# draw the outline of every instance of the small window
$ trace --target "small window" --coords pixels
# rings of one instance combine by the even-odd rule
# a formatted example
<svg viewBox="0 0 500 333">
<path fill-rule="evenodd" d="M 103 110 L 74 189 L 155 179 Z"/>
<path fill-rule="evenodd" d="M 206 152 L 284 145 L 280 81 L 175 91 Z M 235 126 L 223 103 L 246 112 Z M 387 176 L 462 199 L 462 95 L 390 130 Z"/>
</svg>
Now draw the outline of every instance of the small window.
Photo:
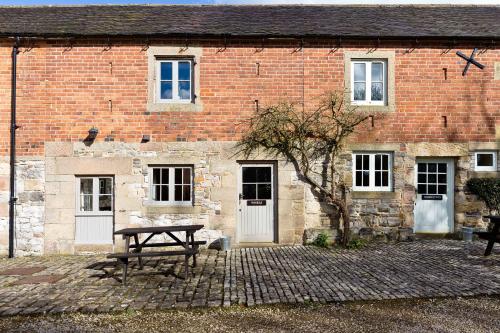
<svg viewBox="0 0 500 333">
<path fill-rule="evenodd" d="M 475 171 L 497 171 L 497 156 L 496 152 L 476 152 L 475 155 Z"/>
<path fill-rule="evenodd" d="M 392 185 L 392 155 L 389 153 L 355 153 L 353 156 L 353 189 L 356 191 L 391 191 Z"/>
<path fill-rule="evenodd" d="M 77 180 L 78 194 L 79 198 L 77 201 L 77 211 L 84 214 L 101 213 L 105 214 L 105 212 L 111 213 L 113 209 L 113 178 L 109 177 L 79 177 Z"/>
<path fill-rule="evenodd" d="M 150 167 L 151 175 L 150 181 L 151 187 L 150 195 L 153 201 L 178 205 L 188 205 L 192 203 L 192 167 L 178 166 L 158 166 L 158 167 Z"/>
<path fill-rule="evenodd" d="M 191 103 L 193 99 L 192 84 L 192 61 L 188 59 L 186 60 L 157 60 L 157 98 L 158 102 L 173 103 Z"/>
<path fill-rule="evenodd" d="M 351 103 L 357 105 L 385 105 L 387 97 L 387 79 L 386 60 L 371 60 L 367 61 L 363 60 L 352 60 L 351 65 Z"/>
</svg>

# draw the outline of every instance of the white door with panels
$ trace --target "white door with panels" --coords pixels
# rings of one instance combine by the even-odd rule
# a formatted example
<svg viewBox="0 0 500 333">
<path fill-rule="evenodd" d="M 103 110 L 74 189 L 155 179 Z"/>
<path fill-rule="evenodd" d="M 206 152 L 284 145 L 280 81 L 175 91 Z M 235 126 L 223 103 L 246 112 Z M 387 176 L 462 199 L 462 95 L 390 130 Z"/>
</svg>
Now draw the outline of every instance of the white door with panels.
<svg viewBox="0 0 500 333">
<path fill-rule="evenodd" d="M 94 177 L 86 176 L 84 177 L 77 177 L 76 182 L 76 211 L 75 218 L 76 222 L 75 233 L 75 244 L 113 244 L 113 206 L 114 202 L 113 177 L 98 176 Z"/>
<path fill-rule="evenodd" d="M 417 233 L 449 233 L 453 232 L 454 222 L 454 164 L 453 159 L 417 159 L 415 171 L 415 182 L 417 190 L 417 195 L 414 210 L 414 231 Z"/>
<path fill-rule="evenodd" d="M 275 238 L 274 235 L 275 224 L 274 211 L 275 207 L 274 200 L 274 181 L 273 170 L 274 166 L 271 164 L 242 164 L 240 167 L 239 184 L 239 216 L 238 237 L 240 242 L 273 242 Z"/>
</svg>

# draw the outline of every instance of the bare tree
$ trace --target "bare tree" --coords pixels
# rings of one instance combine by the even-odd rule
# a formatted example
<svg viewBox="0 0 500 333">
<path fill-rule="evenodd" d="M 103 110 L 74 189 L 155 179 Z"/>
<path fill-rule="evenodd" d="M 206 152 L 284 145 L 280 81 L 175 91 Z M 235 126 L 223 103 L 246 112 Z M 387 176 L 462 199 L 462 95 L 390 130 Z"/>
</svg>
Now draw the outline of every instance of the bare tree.
<svg viewBox="0 0 500 333">
<path fill-rule="evenodd" d="M 336 165 L 337 159 L 344 146 L 349 135 L 353 133 L 356 127 L 368 118 L 367 116 L 355 110 L 355 107 L 345 104 L 343 94 L 338 92 L 329 92 L 321 100 L 317 108 L 309 111 L 302 109 L 298 110 L 295 104 L 286 102 L 260 109 L 246 122 L 247 128 L 241 139 L 237 144 L 237 154 L 242 154 L 247 158 L 260 151 L 276 157 L 281 156 L 293 164 L 301 180 L 310 185 L 314 194 L 339 211 L 343 222 L 343 233 L 342 242 L 344 246 L 348 243 L 350 221 L 347 205 L 345 199 L 345 185 L 342 177 L 338 172 Z"/>
</svg>

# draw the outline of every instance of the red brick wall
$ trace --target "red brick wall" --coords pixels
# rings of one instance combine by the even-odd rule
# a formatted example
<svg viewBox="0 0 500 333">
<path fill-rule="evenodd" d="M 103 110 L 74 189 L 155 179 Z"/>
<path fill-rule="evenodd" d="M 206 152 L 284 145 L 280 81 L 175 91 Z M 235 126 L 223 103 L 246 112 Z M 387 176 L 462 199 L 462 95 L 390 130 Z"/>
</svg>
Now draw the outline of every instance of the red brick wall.
<svg viewBox="0 0 500 333">
<path fill-rule="evenodd" d="M 304 96 L 306 108 L 313 106 L 321 93 L 327 90 L 343 89 L 344 71 L 344 48 L 332 50 L 329 43 L 308 44 L 301 50 L 295 42 L 281 45 L 268 44 L 260 51 L 261 44 L 230 44 L 223 51 L 220 44 L 205 44 L 200 64 L 201 96 L 204 107 L 203 112 L 168 112 L 147 114 L 147 59 L 143 44 L 133 42 L 116 44 L 106 51 L 106 43 L 80 42 L 69 49 L 63 44 L 39 42 L 31 48 L 22 47 L 18 59 L 18 124 L 22 127 L 18 131 L 19 155 L 37 155 L 43 153 L 43 142 L 48 141 L 82 141 L 93 124 L 100 129 L 98 140 L 103 140 L 105 136 L 113 134 L 115 141 L 139 142 L 142 134 L 151 134 L 154 141 L 172 141 L 181 136 L 189 141 L 204 140 L 236 140 L 240 134 L 235 125 L 254 111 L 256 98 L 262 107 L 284 99 L 300 102 Z M 493 80 L 494 61 L 500 62 L 499 48 L 477 55 L 477 59 L 487 66 L 482 71 L 472 65 L 466 78 L 461 75 L 465 62 L 455 55 L 457 48 L 469 55 L 473 45 L 460 45 L 445 53 L 447 46 L 419 44 L 418 48 L 409 51 L 409 43 L 381 46 L 378 50 L 395 50 L 396 111 L 375 122 L 375 127 L 363 132 L 357 140 L 368 142 L 475 141 L 495 141 L 495 124 L 500 126 L 500 80 Z M 11 43 L 5 41 L 0 43 L 0 155 L 7 155 L 9 143 Z M 367 50 L 374 47 L 372 43 L 343 46 L 350 50 Z M 444 129 L 442 116 L 448 116 L 448 127 Z M 256 62 L 260 62 L 260 75 L 256 76 Z M 444 80 L 443 68 L 447 68 L 448 79 Z M 112 111 L 108 106 L 112 99 Z"/>
</svg>

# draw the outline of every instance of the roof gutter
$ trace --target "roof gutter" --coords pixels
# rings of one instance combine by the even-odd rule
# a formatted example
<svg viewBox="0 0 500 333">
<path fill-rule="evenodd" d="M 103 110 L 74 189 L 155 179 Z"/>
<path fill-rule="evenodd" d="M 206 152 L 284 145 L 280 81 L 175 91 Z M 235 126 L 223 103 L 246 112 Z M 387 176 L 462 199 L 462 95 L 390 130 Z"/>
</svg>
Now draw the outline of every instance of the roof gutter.
<svg viewBox="0 0 500 333">
<path fill-rule="evenodd" d="M 20 41 L 19 37 L 15 37 L 14 44 L 12 50 L 11 88 L 11 104 L 10 149 L 10 187 L 9 210 L 9 245 L 8 254 L 9 258 L 14 258 L 15 219 L 15 204 L 17 200 L 15 193 L 15 180 L 16 182 L 15 173 L 16 149 L 16 131 L 18 127 L 16 124 L 16 104 L 17 72 L 17 56 L 19 52 L 19 45 Z"/>
</svg>

